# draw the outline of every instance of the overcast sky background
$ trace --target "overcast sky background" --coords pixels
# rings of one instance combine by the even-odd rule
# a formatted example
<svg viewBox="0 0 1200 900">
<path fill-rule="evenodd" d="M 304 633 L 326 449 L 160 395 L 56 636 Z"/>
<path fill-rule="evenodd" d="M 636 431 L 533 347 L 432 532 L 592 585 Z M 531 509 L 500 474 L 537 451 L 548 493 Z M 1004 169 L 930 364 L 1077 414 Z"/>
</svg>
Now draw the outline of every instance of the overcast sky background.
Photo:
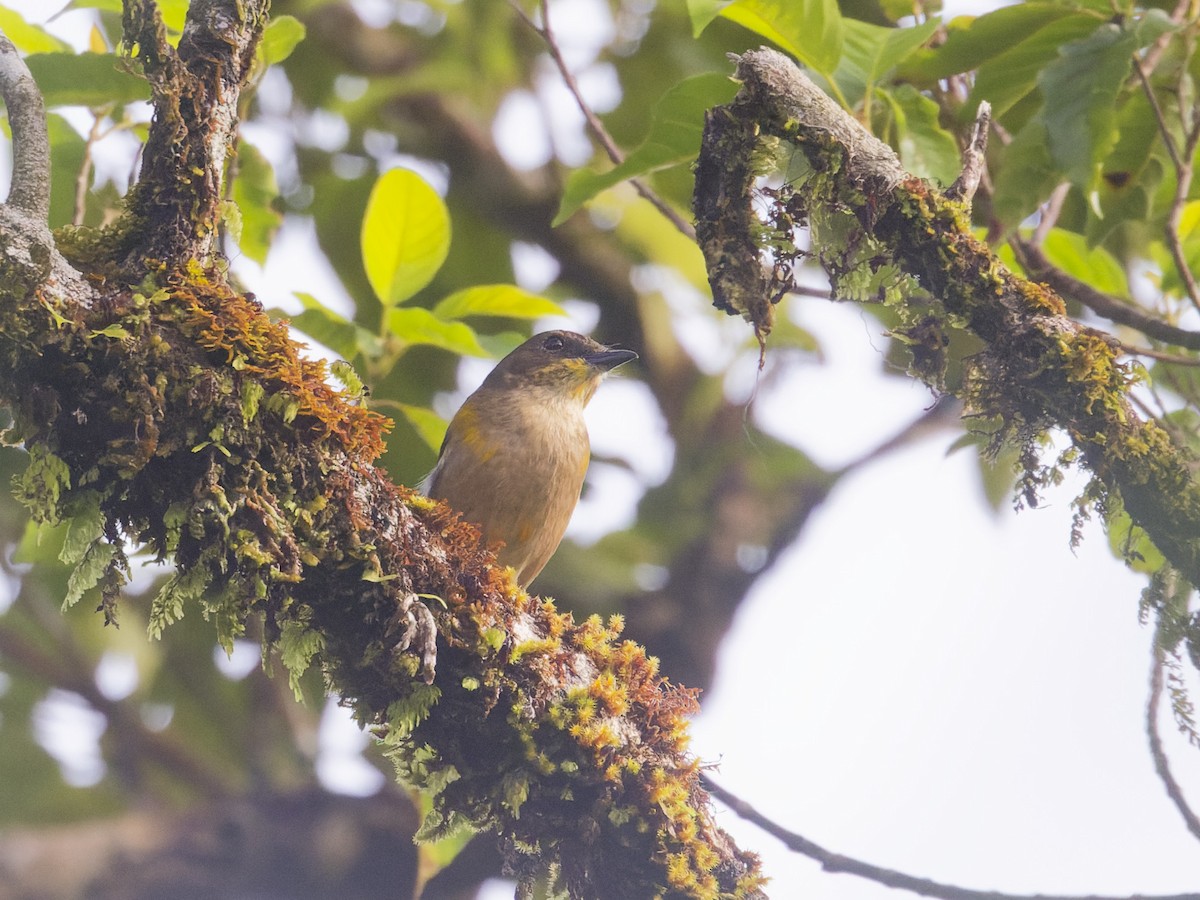
<svg viewBox="0 0 1200 900">
<path fill-rule="evenodd" d="M 1049 493 L 1041 509 L 1016 513 L 986 509 L 971 453 L 946 454 L 951 435 L 934 436 L 846 479 L 811 520 L 802 538 L 759 584 L 722 648 L 717 682 L 694 726 L 694 751 L 719 767 L 713 777 L 783 825 L 845 856 L 972 888 L 1026 893 L 1105 894 L 1200 892 L 1200 844 L 1190 838 L 1154 773 L 1143 730 L 1152 633 L 1136 621 L 1142 580 L 1112 558 L 1098 526 L 1074 554 L 1068 546 L 1077 478 Z M 819 336 L 827 361 L 802 365 L 759 395 L 753 412 L 762 425 L 830 466 L 846 462 L 891 434 L 932 402 L 923 386 L 881 374 L 882 330 L 853 306 L 789 297 L 782 312 Z M 633 460 L 641 478 L 654 479 L 667 451 L 639 386 L 611 379 L 588 411 L 596 449 Z M 829 875 L 726 810 L 719 817 L 740 843 L 764 855 L 774 898 L 819 897 L 825 900 L 880 900 L 898 893 L 846 875 Z M 276 246 L 265 270 L 239 260 L 236 269 L 266 306 L 287 306 L 292 291 L 304 290 L 333 302 L 348 302 L 331 273 L 316 260 L 309 223 L 296 219 Z M 589 58 L 587 35 L 603 33 L 607 5 L 599 0 L 571 0 L 556 17 L 557 29 L 599 108 L 619 100 L 619 85 Z M 377 778 L 358 757 L 365 738 L 332 706 L 323 729 L 322 778 L 346 791 L 370 790 Z M 604 500 L 588 506 L 572 533 L 595 538 L 598 522 L 616 526 L 629 516 L 639 488 L 629 478 L 602 472 Z M 690 346 L 736 346 L 742 325 L 704 311 L 706 298 L 677 297 Z M 498 127 L 498 142 L 530 155 L 514 164 L 537 164 L 540 107 L 517 98 Z M 1178 778 L 1195 806 L 1200 806 L 1200 753 L 1177 735 L 1165 710 L 1161 730 Z M 59 16 L 50 29 L 76 42 L 86 39 L 90 11 Z M 42 22 L 64 5 L 43 0 L 7 0 L 4 4 Z M 488 369 L 464 364 L 460 393 L 444 402 L 448 414 Z M 556 146 L 573 146 L 570 108 L 556 115 Z M 535 253 L 517 266 L 529 287 L 543 276 Z M 369 0 L 362 8 L 376 19 L 393 13 L 388 0 Z M 585 305 L 575 321 L 540 323 L 540 327 L 590 327 Z M 257 663 L 256 651 L 229 664 L 231 675 Z M 747 389 L 744 365 L 729 382 L 734 396 Z M 959 2 L 957 12 L 981 12 L 995 4 Z M 512 886 L 495 883 L 487 898 L 512 897 Z M 248 134 L 270 154 L 269 135 Z"/>
</svg>

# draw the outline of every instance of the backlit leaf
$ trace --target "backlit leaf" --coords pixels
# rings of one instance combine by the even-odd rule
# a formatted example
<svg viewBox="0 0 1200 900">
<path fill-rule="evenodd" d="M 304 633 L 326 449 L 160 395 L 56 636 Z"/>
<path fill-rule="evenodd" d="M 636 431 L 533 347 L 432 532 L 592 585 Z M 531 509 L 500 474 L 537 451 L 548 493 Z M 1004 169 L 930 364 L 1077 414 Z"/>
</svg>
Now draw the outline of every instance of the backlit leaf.
<svg viewBox="0 0 1200 900">
<path fill-rule="evenodd" d="M 478 286 L 455 292 L 442 300 L 433 309 L 434 315 L 443 320 L 459 319 L 471 316 L 487 316 L 532 319 L 548 316 L 566 316 L 565 312 L 559 305 L 548 299 L 508 284 Z"/>
<path fill-rule="evenodd" d="M 450 244 L 450 220 L 445 204 L 433 188 L 414 172 L 397 168 L 384 173 L 376 182 L 370 194 L 361 229 L 361 243 L 363 262 L 371 286 L 384 306 L 392 306 L 410 298 L 429 283 L 445 260 Z"/>
<path fill-rule="evenodd" d="M 51 52 L 30 55 L 25 59 L 44 97 L 47 106 L 78 105 L 94 107 L 149 99 L 150 91 L 146 81 L 124 70 L 117 56 L 113 54 Z"/>
<path fill-rule="evenodd" d="M 286 59 L 306 36 L 306 26 L 294 17 L 289 15 L 274 16 L 264 30 L 260 50 L 264 61 L 269 65 L 277 64 Z"/>
<path fill-rule="evenodd" d="M 390 332 L 406 343 L 435 346 L 462 355 L 489 357 L 488 353 L 480 344 L 475 332 L 464 323 L 443 321 L 428 310 L 420 308 L 400 308 L 391 310 L 387 317 L 387 325 Z"/>
<path fill-rule="evenodd" d="M 833 72 L 842 54 L 843 24 L 836 0 L 737 0 L 719 11 L 720 16 L 737 23 L 774 43 L 806 65 L 827 76 Z"/>
<path fill-rule="evenodd" d="M 29 23 L 19 13 L 0 5 L 0 28 L 17 49 L 27 54 L 54 52 L 69 52 L 68 45 L 48 33 L 38 25 Z"/>
</svg>

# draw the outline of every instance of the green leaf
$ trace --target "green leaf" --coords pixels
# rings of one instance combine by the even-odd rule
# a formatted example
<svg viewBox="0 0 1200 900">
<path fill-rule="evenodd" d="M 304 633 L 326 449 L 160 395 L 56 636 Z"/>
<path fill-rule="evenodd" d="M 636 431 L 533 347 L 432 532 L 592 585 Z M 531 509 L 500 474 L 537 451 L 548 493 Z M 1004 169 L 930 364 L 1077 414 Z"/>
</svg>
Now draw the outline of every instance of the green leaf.
<svg viewBox="0 0 1200 900">
<path fill-rule="evenodd" d="M 835 0 L 735 0 L 735 2 L 720 9 L 719 15 L 739 24 L 774 43 L 817 72 L 829 76 L 834 70 L 842 54 L 843 21 Z"/>
<path fill-rule="evenodd" d="M 628 179 L 678 165 L 689 164 L 698 156 L 703 129 L 705 112 L 714 106 L 728 103 L 736 95 L 737 85 L 724 75 L 717 73 L 708 73 L 683 80 L 671 88 L 654 106 L 650 130 L 644 142 L 619 165 L 604 173 L 583 169 L 573 171 L 567 181 L 559 211 L 552 224 L 557 226 L 566 220 L 586 202 L 602 191 Z"/>
<path fill-rule="evenodd" d="M 722 8 L 732 0 L 687 0 L 687 7 L 693 30 L 693 37 L 699 37 L 703 31 L 717 16 Z"/>
<path fill-rule="evenodd" d="M 244 424 L 250 424 L 257 417 L 262 399 L 265 393 L 265 389 L 259 381 L 248 379 L 242 383 L 240 394 L 240 406 Z"/>
<path fill-rule="evenodd" d="M 1113 25 L 1100 28 L 1087 38 L 1063 47 L 1059 58 L 1044 69 L 1039 80 L 1044 102 L 1044 115 L 1051 158 L 1056 166 L 1075 184 L 1089 191 L 1097 175 L 1099 164 L 1116 143 L 1116 101 L 1119 90 L 1130 73 L 1132 57 L 1137 43 L 1134 35 Z"/>
<path fill-rule="evenodd" d="M 1026 2 L 1004 7 L 979 17 L 959 16 L 948 22 L 946 41 L 938 48 L 922 53 L 902 70 L 906 76 L 933 81 L 961 73 L 981 69 L 988 61 L 1004 56 L 1009 57 L 1009 65 L 995 68 L 1012 68 L 1012 63 L 1028 57 L 1033 46 L 1041 47 L 1031 71 L 1023 71 L 1014 79 L 1026 83 L 1031 90 L 1042 62 L 1053 58 L 1058 47 L 1040 32 L 1063 19 L 1073 20 L 1073 28 L 1082 29 L 1075 37 L 1089 32 L 1103 23 L 1104 19 L 1076 11 L 1065 5 L 1043 2 Z M 984 94 L 995 106 L 996 101 L 991 95 Z"/>
<path fill-rule="evenodd" d="M 18 50 L 26 54 L 54 52 L 69 52 L 70 48 L 67 44 L 51 35 L 38 25 L 27 22 L 22 15 L 4 6 L 0 6 L 0 28 Z"/>
<path fill-rule="evenodd" d="M 424 443 L 436 452 L 440 449 L 448 424 L 443 418 L 428 408 L 409 404 L 400 403 L 396 404 L 405 418 L 414 428 Z"/>
<path fill-rule="evenodd" d="M 868 97 L 875 87 L 907 56 L 925 43 L 937 29 L 940 23 L 936 18 L 913 27 L 899 28 L 887 28 L 852 19 L 845 19 L 843 23 L 845 38 L 842 56 L 832 77 L 837 84 L 845 100 L 853 106 Z"/>
<path fill-rule="evenodd" d="M 198 601 L 203 595 L 209 583 L 209 575 L 203 564 L 197 564 L 185 572 L 175 575 L 166 582 L 152 601 L 147 630 L 152 639 L 159 639 L 166 627 L 183 618 L 185 603 Z"/>
<path fill-rule="evenodd" d="M 290 319 L 291 325 L 346 359 L 351 359 L 360 354 L 367 358 L 377 358 L 381 349 L 378 337 L 360 326 L 327 307 L 309 293 L 297 292 L 293 294 L 305 307 L 303 311 Z"/>
<path fill-rule="evenodd" d="M 1129 297 L 1129 286 L 1125 270 L 1117 259 L 1106 249 L 1099 247 L 1091 247 L 1082 235 L 1059 228 L 1053 228 L 1046 235 L 1042 248 L 1047 258 L 1055 267 L 1103 292 L 1116 297 Z"/>
<path fill-rule="evenodd" d="M 1155 114 L 1144 93 L 1139 91 L 1128 94 L 1118 111 L 1116 125 L 1119 135 L 1116 145 L 1103 161 L 1101 176 L 1097 184 L 1099 211 L 1089 207 L 1085 232 L 1091 245 L 1098 245 L 1115 229 L 1129 222 L 1146 220 L 1151 216 L 1152 200 L 1170 163 L 1162 142 Z"/>
<path fill-rule="evenodd" d="M 1061 49 L 1079 40 L 1085 40 L 1104 24 L 1094 17 L 1084 14 L 1077 14 L 1052 21 L 980 67 L 965 112 L 973 115 L 980 99 L 986 99 L 992 104 L 994 116 L 1000 120 L 1038 87 L 1040 77 L 1046 69 L 1059 55 Z M 1008 122 L 1010 128 L 1019 123 Z"/>
<path fill-rule="evenodd" d="M 266 65 L 273 65 L 281 62 L 289 57 L 295 48 L 306 37 L 306 26 L 294 17 L 289 15 L 281 15 L 272 18 L 264 30 L 259 48 Z"/>
<path fill-rule="evenodd" d="M 388 330 L 406 344 L 435 346 L 462 355 L 489 357 L 488 353 L 480 344 L 477 336 L 471 328 L 462 322 L 445 322 L 428 310 L 420 308 L 400 308 L 389 311 L 386 322 Z"/>
<path fill-rule="evenodd" d="M 471 316 L 487 316 L 532 319 L 548 316 L 566 316 L 565 312 L 559 305 L 548 299 L 508 284 L 478 286 L 458 291 L 446 297 L 434 307 L 433 314 L 443 320 L 461 319 Z"/>
<path fill-rule="evenodd" d="M 1165 564 L 1165 558 L 1140 526 L 1135 525 L 1131 518 L 1118 501 L 1116 510 L 1110 509 L 1107 521 L 1107 534 L 1110 548 L 1114 556 L 1125 561 L 1132 570 L 1146 574 L 1157 572 Z"/>
<path fill-rule="evenodd" d="M 96 9 L 102 11 L 120 13 L 122 12 L 122 0 L 72 0 L 64 10 L 79 9 Z"/>
<path fill-rule="evenodd" d="M 1073 184 L 1084 190 L 1093 205 L 1102 161 L 1117 144 L 1117 99 L 1129 76 L 1134 52 L 1175 27 L 1162 12 L 1154 10 L 1127 26 L 1105 25 L 1081 40 L 1068 44 L 1060 50 L 1060 56 L 1040 73 L 1038 84 L 1044 100 L 1043 112 L 1051 159 Z"/>
<path fill-rule="evenodd" d="M 18 498 L 31 512 L 38 523 L 56 524 L 60 519 L 59 502 L 63 494 L 71 485 L 71 471 L 64 461 L 40 444 L 35 444 L 30 450 L 28 462 L 25 469 L 14 481 L 14 492 Z"/>
<path fill-rule="evenodd" d="M 119 324 L 113 323 L 101 329 L 90 331 L 90 337 L 106 337 L 114 339 L 124 339 L 130 336 L 129 331 Z"/>
<path fill-rule="evenodd" d="M 1045 126 L 1039 117 L 1022 129 L 1002 152 L 1002 164 L 996 177 L 994 207 L 997 218 L 1007 228 L 1015 227 L 1045 201 L 1062 179 L 1049 155 Z"/>
<path fill-rule="evenodd" d="M 167 27 L 176 32 L 181 32 L 184 26 L 190 0 L 157 0 L 157 6 Z M 122 0 L 73 0 L 65 9 L 79 9 L 90 8 L 120 14 L 122 10 Z"/>
<path fill-rule="evenodd" d="M 441 690 L 437 686 L 415 683 L 410 685 L 406 696 L 389 704 L 386 715 L 390 739 L 397 740 L 409 735 L 429 715 L 430 711 L 440 698 Z"/>
<path fill-rule="evenodd" d="M 242 225 L 238 246 L 245 256 L 261 264 L 265 263 L 271 242 L 283 221 L 282 214 L 274 207 L 279 191 L 274 171 L 270 163 L 257 147 L 244 140 L 238 144 L 237 175 L 233 182 L 233 199 L 241 213 Z"/>
<path fill-rule="evenodd" d="M 414 172 L 403 169 L 392 169 L 380 176 L 371 191 L 362 225 L 361 244 L 364 266 L 371 286 L 385 307 L 392 306 L 410 298 L 430 282 L 446 258 L 450 243 L 450 220 L 445 204 L 433 188 Z"/>
<path fill-rule="evenodd" d="M 151 94 L 146 81 L 124 70 L 118 57 L 113 54 L 53 52 L 30 55 L 25 59 L 42 93 L 47 107 L 74 105 L 93 107 L 147 100 Z"/>
<path fill-rule="evenodd" d="M 957 178 L 961 165 L 958 145 L 954 137 L 940 125 L 938 103 L 918 91 L 912 85 L 902 84 L 892 91 L 879 91 L 889 101 L 896 131 L 894 142 L 906 170 L 923 178 L 935 180 L 946 186 Z"/>
<path fill-rule="evenodd" d="M 56 227 L 71 222 L 74 215 L 76 182 L 82 169 L 86 153 L 86 142 L 74 128 L 58 113 L 49 113 L 46 118 L 51 145 L 51 226 Z"/>
</svg>

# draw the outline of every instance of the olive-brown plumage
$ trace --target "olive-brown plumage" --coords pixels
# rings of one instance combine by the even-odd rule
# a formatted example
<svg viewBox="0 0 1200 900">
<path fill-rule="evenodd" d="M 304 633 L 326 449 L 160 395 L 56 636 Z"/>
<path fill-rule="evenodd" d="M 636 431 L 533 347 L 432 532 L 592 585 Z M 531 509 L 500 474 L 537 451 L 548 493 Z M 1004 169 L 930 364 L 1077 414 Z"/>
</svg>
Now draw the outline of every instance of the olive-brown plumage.
<svg viewBox="0 0 1200 900">
<path fill-rule="evenodd" d="M 562 330 L 535 335 L 504 358 L 465 402 L 450 423 L 436 465 L 428 480 L 428 496 L 443 500 L 481 528 L 485 541 L 502 543 L 497 562 L 514 568 L 518 583 L 525 587 L 538 575 L 559 544 L 581 492 L 591 452 L 583 411 L 607 372 L 637 357 L 632 351 L 607 348 L 585 336 Z"/>
</svg>

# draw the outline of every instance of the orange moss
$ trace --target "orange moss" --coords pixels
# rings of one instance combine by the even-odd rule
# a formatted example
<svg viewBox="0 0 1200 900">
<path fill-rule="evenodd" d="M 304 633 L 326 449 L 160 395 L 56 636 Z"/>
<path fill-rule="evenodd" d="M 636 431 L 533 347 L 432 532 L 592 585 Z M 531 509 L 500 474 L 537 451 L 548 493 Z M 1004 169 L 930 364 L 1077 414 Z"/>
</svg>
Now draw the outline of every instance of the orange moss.
<svg viewBox="0 0 1200 900">
<path fill-rule="evenodd" d="M 191 271 L 187 281 L 177 280 L 168 287 L 171 301 L 179 305 L 181 325 L 201 347 L 220 356 L 234 369 L 255 375 L 268 383 L 275 383 L 293 399 L 297 419 L 304 418 L 319 438 L 333 435 L 349 454 L 363 462 L 371 462 L 385 450 L 383 438 L 393 425 L 390 419 L 356 404 L 344 393 L 328 385 L 326 361 L 306 359 L 300 355 L 300 344 L 291 338 L 285 322 L 272 322 L 255 300 L 211 284 L 200 271 Z"/>
</svg>

